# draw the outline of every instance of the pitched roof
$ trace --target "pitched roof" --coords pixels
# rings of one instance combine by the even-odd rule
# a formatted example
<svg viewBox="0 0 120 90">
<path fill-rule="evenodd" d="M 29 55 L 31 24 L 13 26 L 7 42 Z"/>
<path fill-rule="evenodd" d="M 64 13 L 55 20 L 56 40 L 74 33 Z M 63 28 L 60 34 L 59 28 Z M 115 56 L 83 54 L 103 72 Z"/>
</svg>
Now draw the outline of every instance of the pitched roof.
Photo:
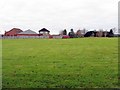
<svg viewBox="0 0 120 90">
<path fill-rule="evenodd" d="M 18 33 L 22 32 L 22 30 L 18 28 L 15 28 L 11 29 L 11 30 L 6 32 L 6 33 L 11 32 Z"/>
<path fill-rule="evenodd" d="M 46 32 L 44 31 L 49 32 L 51 32 L 45 28 L 42 29 L 38 31 L 41 32 Z"/>
<path fill-rule="evenodd" d="M 37 34 L 37 33 L 31 30 L 27 30 L 25 31 L 24 31 L 18 34 Z"/>
</svg>

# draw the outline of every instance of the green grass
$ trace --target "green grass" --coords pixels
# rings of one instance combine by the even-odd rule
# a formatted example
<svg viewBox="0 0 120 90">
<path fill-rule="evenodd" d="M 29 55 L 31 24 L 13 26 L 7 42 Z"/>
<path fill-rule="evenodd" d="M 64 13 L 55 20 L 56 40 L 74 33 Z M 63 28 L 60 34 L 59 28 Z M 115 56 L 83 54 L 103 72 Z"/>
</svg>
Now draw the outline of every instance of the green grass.
<svg viewBox="0 0 120 90">
<path fill-rule="evenodd" d="M 2 48 L 3 54 L 3 88 L 15 88 L 19 87 L 26 88 L 100 88 L 98 87 L 105 88 L 109 88 L 118 87 L 118 39 L 116 38 L 79 38 L 77 39 L 7 39 L 3 40 L 3 50 Z"/>
</svg>

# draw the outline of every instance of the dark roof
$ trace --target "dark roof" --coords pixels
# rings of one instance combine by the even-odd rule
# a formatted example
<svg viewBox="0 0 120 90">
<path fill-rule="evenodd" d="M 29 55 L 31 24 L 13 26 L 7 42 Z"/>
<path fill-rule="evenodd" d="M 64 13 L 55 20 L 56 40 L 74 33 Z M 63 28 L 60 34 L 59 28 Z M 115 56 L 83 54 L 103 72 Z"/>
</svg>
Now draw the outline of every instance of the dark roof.
<svg viewBox="0 0 120 90">
<path fill-rule="evenodd" d="M 44 28 L 40 30 L 38 31 L 40 32 L 51 32 L 45 28 Z"/>
<path fill-rule="evenodd" d="M 89 37 L 95 32 L 93 31 L 89 31 L 83 36 L 85 37 Z"/>
</svg>

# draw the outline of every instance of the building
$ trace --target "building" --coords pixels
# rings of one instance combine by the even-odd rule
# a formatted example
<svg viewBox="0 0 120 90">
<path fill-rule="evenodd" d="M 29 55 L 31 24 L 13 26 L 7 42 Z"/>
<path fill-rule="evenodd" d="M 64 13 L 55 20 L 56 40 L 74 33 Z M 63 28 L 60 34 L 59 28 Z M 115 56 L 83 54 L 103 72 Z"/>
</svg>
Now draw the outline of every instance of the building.
<svg viewBox="0 0 120 90">
<path fill-rule="evenodd" d="M 29 30 L 24 31 L 17 34 L 17 36 L 39 36 L 37 33 L 29 29 Z"/>
<path fill-rule="evenodd" d="M 86 37 L 107 37 L 109 32 L 105 31 L 89 31 L 83 36 Z"/>
<path fill-rule="evenodd" d="M 6 32 L 6 30 L 4 36 L 17 36 L 18 33 L 23 32 L 21 29 L 17 28 L 15 28 L 11 29 L 11 30 Z"/>
<path fill-rule="evenodd" d="M 84 37 L 84 33 L 85 34 L 83 30 L 78 30 L 76 33 L 76 37 Z"/>
<path fill-rule="evenodd" d="M 40 30 L 39 31 L 39 35 L 48 36 L 50 35 L 50 31 L 45 28 L 44 28 Z"/>
</svg>

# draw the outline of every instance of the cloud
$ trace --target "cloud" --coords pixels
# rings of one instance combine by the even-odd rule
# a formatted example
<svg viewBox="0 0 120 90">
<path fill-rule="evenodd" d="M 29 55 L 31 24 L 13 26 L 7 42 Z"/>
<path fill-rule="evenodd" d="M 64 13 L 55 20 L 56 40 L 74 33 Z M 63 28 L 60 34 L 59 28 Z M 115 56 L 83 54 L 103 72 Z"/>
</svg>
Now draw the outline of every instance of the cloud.
<svg viewBox="0 0 120 90">
<path fill-rule="evenodd" d="M 84 28 L 84 27 L 88 29 L 95 28 L 103 28 L 108 29 L 113 27 L 117 27 L 117 17 L 118 19 L 117 13 L 118 1 L 112 0 L 1 0 L 0 5 L 0 13 L 1 32 L 4 32 L 5 30 L 9 30 L 12 28 L 16 27 L 20 28 L 24 30 L 29 29 L 33 29 L 31 30 L 37 31 L 42 28 L 45 27 L 51 30 L 51 33 L 59 33 L 59 31 L 65 28 L 68 29 L 73 28 L 76 30 L 80 28 Z"/>
</svg>

